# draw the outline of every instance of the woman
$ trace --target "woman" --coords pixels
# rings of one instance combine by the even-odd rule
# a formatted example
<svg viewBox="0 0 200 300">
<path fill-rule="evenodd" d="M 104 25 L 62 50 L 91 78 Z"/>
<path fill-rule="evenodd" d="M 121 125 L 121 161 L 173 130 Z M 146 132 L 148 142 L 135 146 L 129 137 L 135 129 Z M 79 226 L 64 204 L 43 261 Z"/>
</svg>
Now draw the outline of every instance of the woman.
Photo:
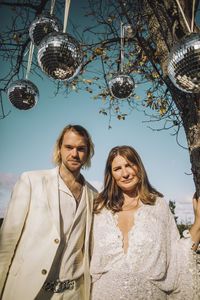
<svg viewBox="0 0 200 300">
<path fill-rule="evenodd" d="M 200 281 L 198 273 L 195 251 L 200 241 L 200 203 L 194 198 L 195 223 L 190 230 L 184 233 L 185 237 L 181 239 L 172 215 L 167 204 L 163 199 L 163 195 L 151 186 L 139 155 L 132 147 L 126 146 L 112 148 L 109 154 L 105 168 L 104 189 L 95 201 L 94 208 L 94 221 L 93 226 L 91 270 L 92 281 L 91 300 L 115 300 L 122 299 L 131 300 L 140 299 L 144 300 L 185 299 L 200 299 Z"/>
</svg>

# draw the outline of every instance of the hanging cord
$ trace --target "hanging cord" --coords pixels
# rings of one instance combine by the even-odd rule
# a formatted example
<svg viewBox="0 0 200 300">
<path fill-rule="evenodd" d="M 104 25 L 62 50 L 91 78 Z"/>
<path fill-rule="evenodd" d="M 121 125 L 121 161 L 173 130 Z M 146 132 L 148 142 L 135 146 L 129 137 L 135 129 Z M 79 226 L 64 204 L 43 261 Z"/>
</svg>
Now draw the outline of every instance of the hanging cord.
<svg viewBox="0 0 200 300">
<path fill-rule="evenodd" d="M 65 13 L 64 18 L 63 33 L 67 32 L 66 31 L 67 24 L 69 9 L 70 5 L 70 1 L 72 0 L 66 0 L 65 5 Z"/>
<path fill-rule="evenodd" d="M 193 0 L 192 14 L 191 28 L 191 32 L 193 32 L 194 28 L 194 16 L 195 4 L 195 0 Z"/>
<path fill-rule="evenodd" d="M 189 32 L 190 34 L 191 32 L 191 30 L 187 21 L 185 15 L 181 6 L 179 0 L 176 0 L 178 6 L 180 10 L 185 23 L 187 28 Z"/>
<path fill-rule="evenodd" d="M 50 15 L 54 14 L 53 13 L 54 8 L 56 0 L 52 0 L 51 3 Z"/>
<path fill-rule="evenodd" d="M 26 76 L 26 80 L 28 80 L 28 76 L 30 71 L 32 59 L 34 49 L 34 45 L 33 42 L 31 42 L 29 50 L 29 53 L 28 62 Z"/>
<path fill-rule="evenodd" d="M 121 58 L 121 72 L 123 72 L 124 55 L 124 29 L 123 24 L 121 21 L 120 30 L 120 40 L 121 46 L 120 44 L 121 48 L 120 46 Z"/>
<path fill-rule="evenodd" d="M 28 62 L 26 74 L 26 80 L 28 80 L 28 78 L 31 66 L 34 49 L 34 45 L 33 42 L 31 42 L 29 50 L 28 49 L 29 53 Z M 52 0 L 51 2 L 50 15 L 54 14 L 53 13 L 54 8 L 56 0 Z M 24 55 L 25 56 L 27 53 Z"/>
<path fill-rule="evenodd" d="M 24 56 L 26 56 L 26 55 L 28 52 L 29 51 L 28 63 L 27 67 L 26 76 L 26 80 L 28 80 L 28 78 L 31 66 L 34 49 L 34 45 L 33 42 L 31 42 L 29 50 L 26 52 Z M 53 13 L 54 8 L 56 0 L 52 0 L 51 2 L 50 15 L 54 14 Z"/>
</svg>

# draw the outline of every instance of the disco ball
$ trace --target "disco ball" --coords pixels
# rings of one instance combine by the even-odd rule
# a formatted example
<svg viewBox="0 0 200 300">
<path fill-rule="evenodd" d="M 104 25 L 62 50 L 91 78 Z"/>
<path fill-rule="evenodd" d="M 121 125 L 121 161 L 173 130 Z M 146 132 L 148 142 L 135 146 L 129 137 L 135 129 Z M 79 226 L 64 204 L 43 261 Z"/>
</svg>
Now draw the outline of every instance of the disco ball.
<svg viewBox="0 0 200 300">
<path fill-rule="evenodd" d="M 108 84 L 109 86 L 110 91 L 113 97 L 120 99 L 127 98 L 131 96 L 134 86 L 134 82 L 133 78 L 129 75 L 127 74 L 121 73 L 119 74 L 118 74 L 111 79 Z"/>
<path fill-rule="evenodd" d="M 200 93 L 200 33 L 193 33 L 188 35 L 182 39 L 176 44 L 175 44 L 170 53 L 168 63 L 168 73 L 169 77 L 175 86 L 181 90 L 188 93 Z"/>
<path fill-rule="evenodd" d="M 38 62 L 41 68 L 46 75 L 52 78 L 57 80 L 68 81 L 72 79 L 77 75 L 80 70 L 82 65 L 83 55 L 79 42 L 75 38 L 70 35 L 66 33 L 62 33 L 52 32 L 42 40 L 38 48 Z"/>
<path fill-rule="evenodd" d="M 55 31 L 58 32 L 58 31 L 62 31 L 62 26 L 63 28 L 61 21 L 52 15 L 51 15 L 48 13 L 43 13 L 35 18 L 31 24 L 29 28 L 29 35 L 34 45 L 39 46 L 40 43 L 43 38 L 48 34 Z"/>
<path fill-rule="evenodd" d="M 13 106 L 21 110 L 26 110 L 30 109 L 34 106 L 35 106 L 38 100 L 39 94 L 38 88 L 30 81 L 26 80 L 17 80 L 11 84 L 7 91 L 8 97 Z"/>
</svg>

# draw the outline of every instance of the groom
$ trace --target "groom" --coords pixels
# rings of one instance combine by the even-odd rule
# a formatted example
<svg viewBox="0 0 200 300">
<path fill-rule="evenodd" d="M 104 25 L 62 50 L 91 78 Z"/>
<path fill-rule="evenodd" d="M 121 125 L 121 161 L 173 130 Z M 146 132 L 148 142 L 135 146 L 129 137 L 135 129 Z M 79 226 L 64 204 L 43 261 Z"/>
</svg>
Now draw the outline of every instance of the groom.
<svg viewBox="0 0 200 300">
<path fill-rule="evenodd" d="M 84 178 L 80 172 L 82 166 L 89 167 L 94 153 L 94 147 L 89 134 L 86 129 L 79 125 L 68 125 L 62 131 L 57 140 L 53 157 L 53 162 L 58 166 L 53 169 L 27 172 L 23 173 L 15 185 L 5 218 L 0 233 L 0 295 L 2 300 L 38 300 L 55 299 L 76 300 L 89 299 L 89 292 L 90 284 L 88 247 L 92 216 L 93 201 L 96 191 Z"/>
</svg>

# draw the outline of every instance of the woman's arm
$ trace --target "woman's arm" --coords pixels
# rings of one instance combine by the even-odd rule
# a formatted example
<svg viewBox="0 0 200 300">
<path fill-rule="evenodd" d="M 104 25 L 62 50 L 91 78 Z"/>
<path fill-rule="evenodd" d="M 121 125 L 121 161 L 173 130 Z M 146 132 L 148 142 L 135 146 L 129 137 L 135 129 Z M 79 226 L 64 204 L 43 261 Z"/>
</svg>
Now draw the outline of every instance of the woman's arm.
<svg viewBox="0 0 200 300">
<path fill-rule="evenodd" d="M 195 218 L 194 223 L 191 228 L 190 231 L 191 237 L 194 244 L 192 248 L 193 251 L 196 251 L 200 241 L 200 196 L 199 199 L 196 199 L 196 192 L 193 197 L 193 206 Z"/>
<path fill-rule="evenodd" d="M 199 226 L 200 212 L 200 199 L 198 203 L 194 196 L 194 200 L 195 222 L 191 229 L 183 232 L 183 238 L 180 238 L 175 221 L 173 216 L 169 209 L 168 226 L 168 242 L 170 246 L 170 251 L 168 254 L 171 269 L 168 268 L 168 272 L 171 272 L 176 279 L 173 279 L 174 283 L 174 288 L 170 294 L 167 298 L 171 300 L 186 299 L 200 299 L 200 282 L 199 271 L 200 265 L 198 265 L 198 254 L 195 253 L 199 242 L 200 237 L 199 232 L 200 224 Z"/>
</svg>

